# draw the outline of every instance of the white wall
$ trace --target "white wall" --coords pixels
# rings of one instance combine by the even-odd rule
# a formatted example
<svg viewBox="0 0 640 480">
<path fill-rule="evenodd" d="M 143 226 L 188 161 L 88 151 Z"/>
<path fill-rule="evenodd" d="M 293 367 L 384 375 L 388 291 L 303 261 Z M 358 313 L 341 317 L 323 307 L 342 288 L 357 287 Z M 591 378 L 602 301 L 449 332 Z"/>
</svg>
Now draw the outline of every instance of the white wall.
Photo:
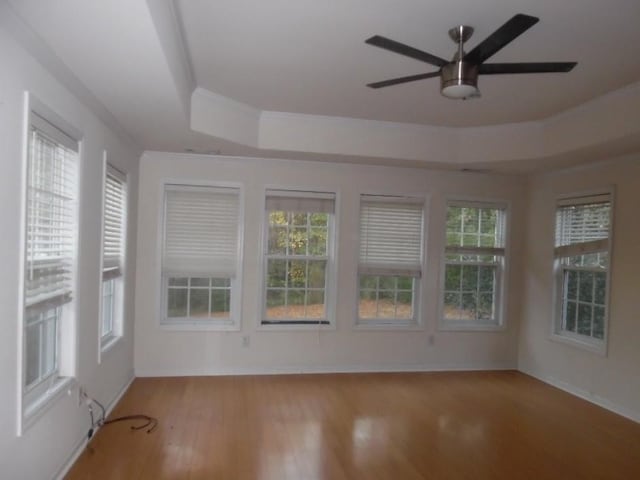
<svg viewBox="0 0 640 480">
<path fill-rule="evenodd" d="M 637 211 L 640 201 L 640 156 L 636 155 L 597 166 L 535 176 L 530 181 L 528 204 L 528 214 L 523 285 L 524 289 L 521 330 L 519 341 L 519 369 L 625 415 L 640 421 L 640 319 L 637 303 L 640 292 L 640 218 Z M 558 194 L 590 189 L 615 185 L 615 201 L 611 276 L 611 285 L 608 354 L 603 356 L 551 340 L 553 237 L 555 214 L 555 198 Z"/>
<path fill-rule="evenodd" d="M 520 291 L 517 272 L 521 271 L 521 244 L 524 180 L 515 177 L 497 176 L 396 168 L 260 159 L 245 159 L 146 152 L 141 159 L 140 175 L 137 275 L 135 369 L 139 376 L 227 373 L 318 371 L 336 371 L 479 368 L 516 368 L 517 319 Z M 160 311 L 160 286 L 159 238 L 161 214 L 161 186 L 163 180 L 182 181 L 241 182 L 245 194 L 244 256 L 241 332 L 180 332 L 163 330 L 159 325 Z M 265 185 L 337 191 L 339 197 L 338 230 L 337 322 L 335 331 L 266 331 L 258 329 L 260 313 L 260 245 Z M 427 194 L 430 198 L 427 246 L 428 269 L 424 277 L 426 304 L 422 314 L 424 326 L 416 331 L 363 331 L 354 329 L 357 296 L 356 281 L 359 194 L 364 193 Z M 438 273 L 444 237 L 443 228 L 445 218 L 444 197 L 453 194 L 512 201 L 511 271 L 515 273 L 507 277 L 510 293 L 506 316 L 507 329 L 500 332 L 436 332 Z M 242 335 L 250 335 L 250 347 L 242 348 Z M 428 343 L 430 334 L 435 334 L 434 346 Z"/>
<path fill-rule="evenodd" d="M 2 197 L 0 204 L 0 266 L 0 318 L 3 324 L 0 341 L 0 477 L 8 479 L 42 480 L 51 478 L 60 471 L 86 436 L 89 426 L 89 417 L 86 408 L 78 406 L 77 384 L 85 385 L 91 395 L 108 405 L 128 383 L 133 373 L 133 335 L 136 219 L 138 154 L 136 149 L 118 138 L 68 90 L 64 87 L 25 50 L 4 27 L 5 16 L 0 23 L 0 63 L 2 70 L 0 77 L 0 190 Z M 25 90 L 31 93 L 82 133 L 82 157 L 80 161 L 80 222 L 79 241 L 80 247 L 76 297 L 77 339 L 77 383 L 72 387 L 68 394 L 56 400 L 50 409 L 21 435 L 17 437 L 18 394 L 18 343 L 22 333 L 18 332 L 20 272 L 24 264 L 19 254 L 23 219 L 21 213 L 24 180 L 22 176 L 23 162 L 23 102 Z M 98 365 L 98 309 L 101 281 L 100 250 L 101 246 L 102 160 L 105 148 L 114 165 L 129 173 L 130 205 L 128 232 L 129 261 L 127 267 L 126 323 L 123 340 L 103 356 L 102 363 Z M 0 16 L 8 12 L 0 9 Z"/>
</svg>

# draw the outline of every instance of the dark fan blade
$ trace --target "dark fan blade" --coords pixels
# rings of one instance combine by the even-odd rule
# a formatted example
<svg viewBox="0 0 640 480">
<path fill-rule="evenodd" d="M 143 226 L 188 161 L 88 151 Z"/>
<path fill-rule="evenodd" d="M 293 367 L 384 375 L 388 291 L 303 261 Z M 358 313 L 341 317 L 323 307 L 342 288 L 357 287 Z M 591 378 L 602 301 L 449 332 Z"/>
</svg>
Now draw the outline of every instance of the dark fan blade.
<svg viewBox="0 0 640 480">
<path fill-rule="evenodd" d="M 539 63 L 503 63 L 481 64 L 479 67 L 479 74 L 516 74 L 539 73 L 570 72 L 577 63 L 575 62 L 541 62 Z"/>
<path fill-rule="evenodd" d="M 467 54 L 465 60 L 474 64 L 479 64 L 483 62 L 539 21 L 539 18 L 522 14 L 517 14 L 509 20 Z"/>
<path fill-rule="evenodd" d="M 440 75 L 439 71 L 433 72 L 402 77 L 387 80 L 373 83 L 367 84 L 368 87 L 376 89 L 393 85 L 415 81 L 435 77 Z"/>
<path fill-rule="evenodd" d="M 381 36 L 375 35 L 365 41 L 365 43 L 375 46 L 403 55 L 428 63 L 435 66 L 441 67 L 448 63 L 446 60 L 409 46 Z"/>
</svg>

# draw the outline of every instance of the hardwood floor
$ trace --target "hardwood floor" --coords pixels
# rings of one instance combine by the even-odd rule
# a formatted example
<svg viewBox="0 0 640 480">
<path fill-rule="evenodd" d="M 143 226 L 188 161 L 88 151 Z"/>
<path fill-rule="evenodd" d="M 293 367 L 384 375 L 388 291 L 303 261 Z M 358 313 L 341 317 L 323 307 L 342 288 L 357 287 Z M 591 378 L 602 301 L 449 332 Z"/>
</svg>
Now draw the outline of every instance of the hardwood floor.
<svg viewBox="0 0 640 480">
<path fill-rule="evenodd" d="M 640 478 L 640 425 L 516 372 L 483 372 L 300 375 L 221 377 L 137 378 L 111 416 L 144 413 L 159 418 L 159 426 L 151 433 L 130 430 L 130 423 L 115 423 L 101 429 L 70 471 L 66 479 L 125 479 L 334 480 L 495 479 L 613 479 L 630 480 Z"/>
</svg>

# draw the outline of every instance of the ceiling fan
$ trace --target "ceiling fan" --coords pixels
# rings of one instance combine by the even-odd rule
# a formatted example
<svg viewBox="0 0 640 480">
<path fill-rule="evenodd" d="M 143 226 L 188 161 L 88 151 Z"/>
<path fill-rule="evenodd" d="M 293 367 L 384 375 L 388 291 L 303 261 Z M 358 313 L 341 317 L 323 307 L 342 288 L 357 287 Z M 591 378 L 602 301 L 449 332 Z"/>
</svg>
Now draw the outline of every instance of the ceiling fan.
<svg viewBox="0 0 640 480">
<path fill-rule="evenodd" d="M 460 25 L 449 30 L 449 36 L 459 46 L 451 61 L 450 61 L 390 39 L 377 35 L 365 40 L 368 44 L 428 63 L 440 68 L 432 72 L 396 78 L 368 84 L 369 87 L 375 89 L 425 79 L 439 76 L 441 81 L 441 93 L 448 98 L 459 99 L 478 97 L 480 93 L 477 87 L 478 74 L 513 74 L 536 73 L 570 72 L 577 62 L 498 63 L 483 63 L 501 49 L 538 22 L 539 18 L 523 14 L 517 14 L 509 20 L 468 53 L 463 50 L 464 43 L 470 38 L 474 30 L 471 26 Z"/>
</svg>

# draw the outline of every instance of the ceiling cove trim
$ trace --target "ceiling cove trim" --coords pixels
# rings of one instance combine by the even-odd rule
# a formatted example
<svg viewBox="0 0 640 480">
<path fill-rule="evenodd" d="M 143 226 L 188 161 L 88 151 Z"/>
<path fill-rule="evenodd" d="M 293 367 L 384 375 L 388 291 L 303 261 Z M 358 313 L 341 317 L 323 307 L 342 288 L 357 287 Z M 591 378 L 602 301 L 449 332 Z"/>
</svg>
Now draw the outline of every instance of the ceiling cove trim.
<svg viewBox="0 0 640 480">
<path fill-rule="evenodd" d="M 180 12 L 173 0 L 147 0 L 147 6 L 160 44 L 172 77 L 186 119 L 190 118 L 191 94 L 196 87 L 196 82 L 190 54 L 186 44 L 183 23 Z"/>
<path fill-rule="evenodd" d="M 593 148 L 635 135 L 640 135 L 640 82 L 604 95 L 591 101 L 540 121 L 463 128 L 435 126 L 282 112 L 264 111 L 199 87 L 191 94 L 191 130 L 259 149 L 269 150 L 364 156 L 378 158 L 392 158 L 459 165 L 482 164 L 552 157 L 587 148 Z"/>
</svg>

